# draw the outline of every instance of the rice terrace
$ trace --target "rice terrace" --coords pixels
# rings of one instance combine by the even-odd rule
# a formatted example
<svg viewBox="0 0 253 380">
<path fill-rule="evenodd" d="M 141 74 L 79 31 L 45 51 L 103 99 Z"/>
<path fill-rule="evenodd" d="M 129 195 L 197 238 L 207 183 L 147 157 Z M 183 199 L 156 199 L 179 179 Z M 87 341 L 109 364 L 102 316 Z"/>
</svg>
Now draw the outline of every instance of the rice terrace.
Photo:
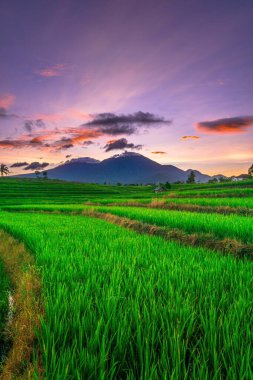
<svg viewBox="0 0 253 380">
<path fill-rule="evenodd" d="M 1 213 L 0 217 L 1 237 L 0 251 L 1 263 L 1 312 L 2 378 L 85 379 L 210 379 L 252 379 L 252 311 L 253 247 L 252 200 L 253 180 L 237 183 L 190 185 L 173 185 L 169 191 L 154 196 L 152 186 L 117 186 L 93 185 L 50 180 L 0 178 Z M 14 301 L 13 315 L 10 316 L 10 293 Z M 218 191 L 223 197 L 216 197 Z"/>
<path fill-rule="evenodd" d="M 0 0 L 0 380 L 253 380 L 253 54 L 253 0 Z"/>
</svg>

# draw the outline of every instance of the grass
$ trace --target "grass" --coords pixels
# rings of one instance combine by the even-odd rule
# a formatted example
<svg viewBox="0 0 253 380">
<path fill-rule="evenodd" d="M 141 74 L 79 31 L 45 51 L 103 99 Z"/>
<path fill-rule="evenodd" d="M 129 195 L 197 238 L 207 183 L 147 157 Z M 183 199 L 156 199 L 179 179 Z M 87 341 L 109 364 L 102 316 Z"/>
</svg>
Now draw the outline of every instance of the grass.
<svg viewBox="0 0 253 380">
<path fill-rule="evenodd" d="M 211 233 L 205 233 L 201 232 L 195 233 L 186 233 L 184 230 L 176 228 L 161 227 L 157 225 L 146 223 L 136 220 L 120 216 L 114 215 L 110 213 L 99 212 L 91 209 L 83 211 L 84 215 L 99 218 L 137 232 L 161 237 L 167 240 L 173 240 L 179 242 L 184 245 L 191 246 L 201 246 L 213 250 L 217 253 L 230 254 L 237 258 L 243 259 L 241 258 L 253 259 L 253 244 L 244 244 L 234 239 L 225 238 L 221 239 Z"/>
<path fill-rule="evenodd" d="M 191 189 L 186 187 L 184 191 L 172 191 L 167 194 L 168 197 L 177 197 L 186 198 L 190 197 L 194 198 L 205 197 L 203 198 L 209 197 L 213 198 L 220 197 L 218 198 L 235 197 L 252 197 L 253 195 L 253 187 L 242 187 L 220 188 L 213 188 L 213 189 L 209 187 L 199 189 L 194 189 L 194 187 Z"/>
<path fill-rule="evenodd" d="M 253 379 L 252 354 L 253 339 L 252 332 L 253 315 L 252 310 L 253 261 L 217 254 L 206 246 L 226 252 L 234 248 L 251 251 L 253 240 L 253 226 L 251 217 L 253 188 L 253 181 L 211 184 L 173 185 L 170 191 L 155 196 L 152 186 L 112 186 L 92 184 L 70 183 L 62 181 L 0 178 L 0 209 L 8 212 L 0 211 L 0 226 L 7 234 L 0 232 L 0 250 L 5 270 L 0 262 L 0 314 L 4 325 L 6 320 L 8 280 L 15 289 L 16 318 L 10 329 L 13 343 L 2 374 L 3 379 L 39 379 L 72 380 L 122 379 L 131 380 L 242 379 Z M 153 209 L 159 202 L 183 209 L 177 211 Z M 135 202 L 145 207 L 120 207 L 120 204 Z M 241 213 L 245 216 L 217 214 L 224 211 Z M 142 234 L 118 226 L 133 227 Z M 24 243 L 26 248 L 11 238 L 8 234 Z M 184 244 L 167 239 L 178 239 Z M 89 212 L 93 217 L 81 215 Z M 106 220 L 95 219 L 98 215 Z"/>
<path fill-rule="evenodd" d="M 15 211 L 20 212 L 25 211 L 48 212 L 54 212 L 52 211 L 59 212 L 80 213 L 84 210 L 89 208 L 90 207 L 83 204 L 30 204 L 28 205 L 10 205 L 2 207 L 3 212 L 4 211 Z"/>
<path fill-rule="evenodd" d="M 0 178 L 0 206 L 11 205 L 40 204 L 78 204 L 86 202 L 102 203 L 125 202 L 131 200 L 136 200 L 144 202 L 150 202 L 152 198 L 177 197 L 191 198 L 204 197 L 240 197 L 244 196 L 253 197 L 253 180 L 237 182 L 210 184 L 195 184 L 173 185 L 170 191 L 159 194 L 154 194 L 154 186 L 115 186 L 69 182 L 54 180 L 5 178 Z"/>
<path fill-rule="evenodd" d="M 4 267 L 2 261 L 0 261 L 0 367 L 2 361 L 5 354 L 5 349 L 4 345 L 6 341 L 5 325 L 6 325 L 8 313 L 8 298 L 9 284 L 9 280 L 4 269 Z"/>
<path fill-rule="evenodd" d="M 43 285 L 42 294 L 45 307 L 45 316 L 42 320 L 42 326 L 37 335 L 46 379 L 173 379 L 250 379 L 252 375 L 251 361 L 252 293 L 253 264 L 246 261 L 237 261 L 232 258 L 215 255 L 206 249 L 185 247 L 173 242 L 166 242 L 160 238 L 137 234 L 101 220 L 68 215 L 20 214 L 1 212 L 0 226 L 24 242 L 34 254 Z"/>
<path fill-rule="evenodd" d="M 243 216 L 233 215 L 206 214 L 204 213 L 185 212 L 133 207 L 118 207 L 120 206 L 112 207 L 109 206 L 105 207 L 97 207 L 97 211 L 108 213 L 108 212 L 119 216 L 126 217 L 131 219 L 164 227 L 177 228 L 181 229 L 189 233 L 199 232 L 212 233 L 221 238 L 230 237 L 241 241 L 247 244 L 253 242 L 253 227 L 252 218 Z"/>
<path fill-rule="evenodd" d="M 48 203 L 50 204 L 79 203 L 83 203 L 92 200 L 96 202 L 99 198 L 100 200 L 112 198 L 112 200 L 124 198 L 125 199 L 131 199 L 132 197 L 140 199 L 145 198 L 150 198 L 153 194 L 153 186 L 113 186 L 92 184 L 74 183 L 69 182 L 52 180 L 24 179 L 0 178 L 0 206 L 7 205 L 16 205 Z"/>
<path fill-rule="evenodd" d="M 11 286 L 12 308 L 4 311 L 5 323 L 8 315 L 8 323 L 3 327 L 4 331 L 4 336 L 3 347 L 5 354 L 4 360 L 2 364 L 2 372 L 0 376 L 1 380 L 16 379 L 30 379 L 34 378 L 33 355 L 33 351 L 35 348 L 35 329 L 39 327 L 42 313 L 42 308 L 40 298 L 40 284 L 38 274 L 34 265 L 34 259 L 25 248 L 23 244 L 18 242 L 5 232 L 0 231 L 0 257 L 4 265 L 5 270 L 4 273 L 8 278 Z M 41 372 L 39 364 L 39 354 L 36 371 Z"/>
<path fill-rule="evenodd" d="M 168 202 L 173 202 L 179 204 L 190 204 L 204 206 L 219 207 L 223 207 L 242 208 L 253 209 L 253 198 L 235 198 L 229 197 L 227 198 L 176 198 L 172 198 L 165 201 Z"/>
</svg>

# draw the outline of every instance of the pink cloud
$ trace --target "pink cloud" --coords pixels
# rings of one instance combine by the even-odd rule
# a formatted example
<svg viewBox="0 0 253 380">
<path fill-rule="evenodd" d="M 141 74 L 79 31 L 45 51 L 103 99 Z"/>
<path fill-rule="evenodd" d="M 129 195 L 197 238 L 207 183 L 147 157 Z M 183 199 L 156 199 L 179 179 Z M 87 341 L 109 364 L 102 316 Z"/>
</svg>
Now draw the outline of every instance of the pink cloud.
<svg viewBox="0 0 253 380">
<path fill-rule="evenodd" d="M 196 127 L 200 132 L 210 134 L 234 134 L 247 132 L 248 129 L 253 127 L 253 115 L 249 116 L 242 116 L 227 118 L 208 121 L 200 122 L 196 124 Z"/>
<path fill-rule="evenodd" d="M 80 119 L 83 120 L 87 120 L 87 121 L 91 119 L 91 116 L 88 114 L 83 112 L 76 109 L 68 109 L 65 113 L 66 116 L 70 118 L 80 120 Z"/>
<path fill-rule="evenodd" d="M 43 121 L 52 122 L 57 122 L 66 120 L 70 119 L 74 120 L 78 120 L 87 121 L 91 119 L 90 115 L 81 111 L 77 109 L 73 109 L 71 108 L 59 113 L 43 114 L 44 113 L 37 114 L 32 116 L 33 119 L 42 119 Z"/>
<path fill-rule="evenodd" d="M 15 96 L 11 94 L 4 94 L 0 95 L 0 108 L 8 109 L 14 102 L 15 100 Z"/>
<path fill-rule="evenodd" d="M 43 77 L 48 77 L 48 78 L 52 77 L 56 77 L 64 75 L 63 74 L 63 72 L 65 68 L 65 65 L 63 64 L 55 64 L 55 65 L 41 69 L 36 72 L 37 74 Z"/>
<path fill-rule="evenodd" d="M 40 113 L 42 114 L 36 114 L 32 116 L 32 119 L 42 119 L 43 121 L 50 122 L 58 122 L 63 120 L 64 119 L 64 115 L 59 113 L 51 114 L 46 114 Z"/>
</svg>

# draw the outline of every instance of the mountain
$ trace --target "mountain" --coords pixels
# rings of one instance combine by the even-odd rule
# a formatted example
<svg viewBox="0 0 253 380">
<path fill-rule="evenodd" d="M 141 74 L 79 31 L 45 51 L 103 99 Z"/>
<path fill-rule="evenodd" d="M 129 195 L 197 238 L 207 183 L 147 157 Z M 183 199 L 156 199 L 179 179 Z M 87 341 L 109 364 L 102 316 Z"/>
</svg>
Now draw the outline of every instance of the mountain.
<svg viewBox="0 0 253 380">
<path fill-rule="evenodd" d="M 72 163 L 77 162 L 82 163 L 95 164 L 100 162 L 100 161 L 93 158 L 87 157 L 83 157 L 81 158 L 77 158 L 66 161 L 65 164 L 68 163 Z"/>
<path fill-rule="evenodd" d="M 196 170 L 190 169 L 189 169 L 184 172 L 187 174 L 187 179 L 192 170 L 193 171 L 195 175 L 195 181 L 198 182 L 209 182 L 207 181 L 213 178 L 213 177 L 208 176 L 210 175 L 203 174 L 200 172 Z"/>
<path fill-rule="evenodd" d="M 138 153 L 126 152 L 125 153 L 111 157 L 102 161 L 100 161 L 87 157 L 70 160 L 55 168 L 47 170 L 48 178 L 91 183 L 101 183 L 114 184 L 119 182 L 125 184 L 146 184 L 148 183 L 186 181 L 191 170 L 192 169 L 185 171 L 171 165 L 162 165 Z M 197 182 L 206 182 L 213 177 L 211 177 L 194 170 Z M 21 175 L 18 177 L 35 177 L 34 173 Z"/>
</svg>

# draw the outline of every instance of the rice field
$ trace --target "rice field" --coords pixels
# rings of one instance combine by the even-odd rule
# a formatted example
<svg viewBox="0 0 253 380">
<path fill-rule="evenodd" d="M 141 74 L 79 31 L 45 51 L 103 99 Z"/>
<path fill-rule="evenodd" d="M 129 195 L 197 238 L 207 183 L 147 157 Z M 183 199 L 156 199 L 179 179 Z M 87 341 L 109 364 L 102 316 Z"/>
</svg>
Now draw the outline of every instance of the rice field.
<svg viewBox="0 0 253 380">
<path fill-rule="evenodd" d="M 217 253 L 204 247 L 196 247 L 145 233 L 139 233 L 92 216 L 92 211 L 104 215 L 108 213 L 164 228 L 180 229 L 186 234 L 210 233 L 218 239 L 233 239 L 250 247 L 253 242 L 253 225 L 251 216 L 225 215 L 213 213 L 152 209 L 147 206 L 154 197 L 150 188 L 134 187 L 125 188 L 93 185 L 67 184 L 60 182 L 58 191 L 56 181 L 46 181 L 42 188 L 39 180 L 18 182 L 12 189 L 6 180 L 0 200 L 0 228 L 25 245 L 40 285 L 38 298 L 42 304 L 36 311 L 39 324 L 34 330 L 35 338 L 32 342 L 32 352 L 14 372 L 13 378 L 60 380 L 90 379 L 165 380 L 253 379 L 253 261 Z M 7 332 L 6 317 L 8 313 L 7 290 L 12 285 L 0 261 L 0 289 L 1 333 Z M 195 198 L 182 199 L 208 206 L 230 199 L 218 198 Z M 243 207 L 252 198 L 231 198 L 231 207 Z M 130 200 L 142 202 L 145 207 L 119 206 Z M 181 197 L 172 199 L 176 202 L 181 202 Z M 23 270 L 27 271 L 29 264 L 24 264 Z M 178 192 L 188 192 L 178 188 Z"/>
<path fill-rule="evenodd" d="M 179 204 L 190 204 L 202 206 L 220 207 L 224 207 L 241 208 L 253 209 L 253 197 L 247 198 L 238 198 L 228 197 L 226 198 L 176 198 L 166 199 L 166 202 L 173 202 Z"/>
<path fill-rule="evenodd" d="M 177 191 L 168 193 L 168 197 L 177 197 L 186 198 L 191 197 L 195 198 L 204 197 L 204 198 L 209 197 L 214 198 L 218 197 L 225 198 L 230 196 L 233 197 L 252 197 L 253 195 L 253 187 L 248 186 L 250 187 L 243 187 L 219 188 L 204 188 L 192 190 L 188 189 L 188 188 L 183 191 Z"/>
<path fill-rule="evenodd" d="M 101 212 L 111 213 L 120 216 L 147 223 L 164 227 L 178 228 L 190 233 L 197 232 L 212 233 L 221 238 L 228 237 L 237 239 L 245 243 L 253 243 L 253 222 L 251 217 L 244 217 L 236 215 L 225 215 L 188 212 L 171 211 L 146 208 L 130 207 L 109 207 L 98 207 L 97 210 Z"/>
</svg>

